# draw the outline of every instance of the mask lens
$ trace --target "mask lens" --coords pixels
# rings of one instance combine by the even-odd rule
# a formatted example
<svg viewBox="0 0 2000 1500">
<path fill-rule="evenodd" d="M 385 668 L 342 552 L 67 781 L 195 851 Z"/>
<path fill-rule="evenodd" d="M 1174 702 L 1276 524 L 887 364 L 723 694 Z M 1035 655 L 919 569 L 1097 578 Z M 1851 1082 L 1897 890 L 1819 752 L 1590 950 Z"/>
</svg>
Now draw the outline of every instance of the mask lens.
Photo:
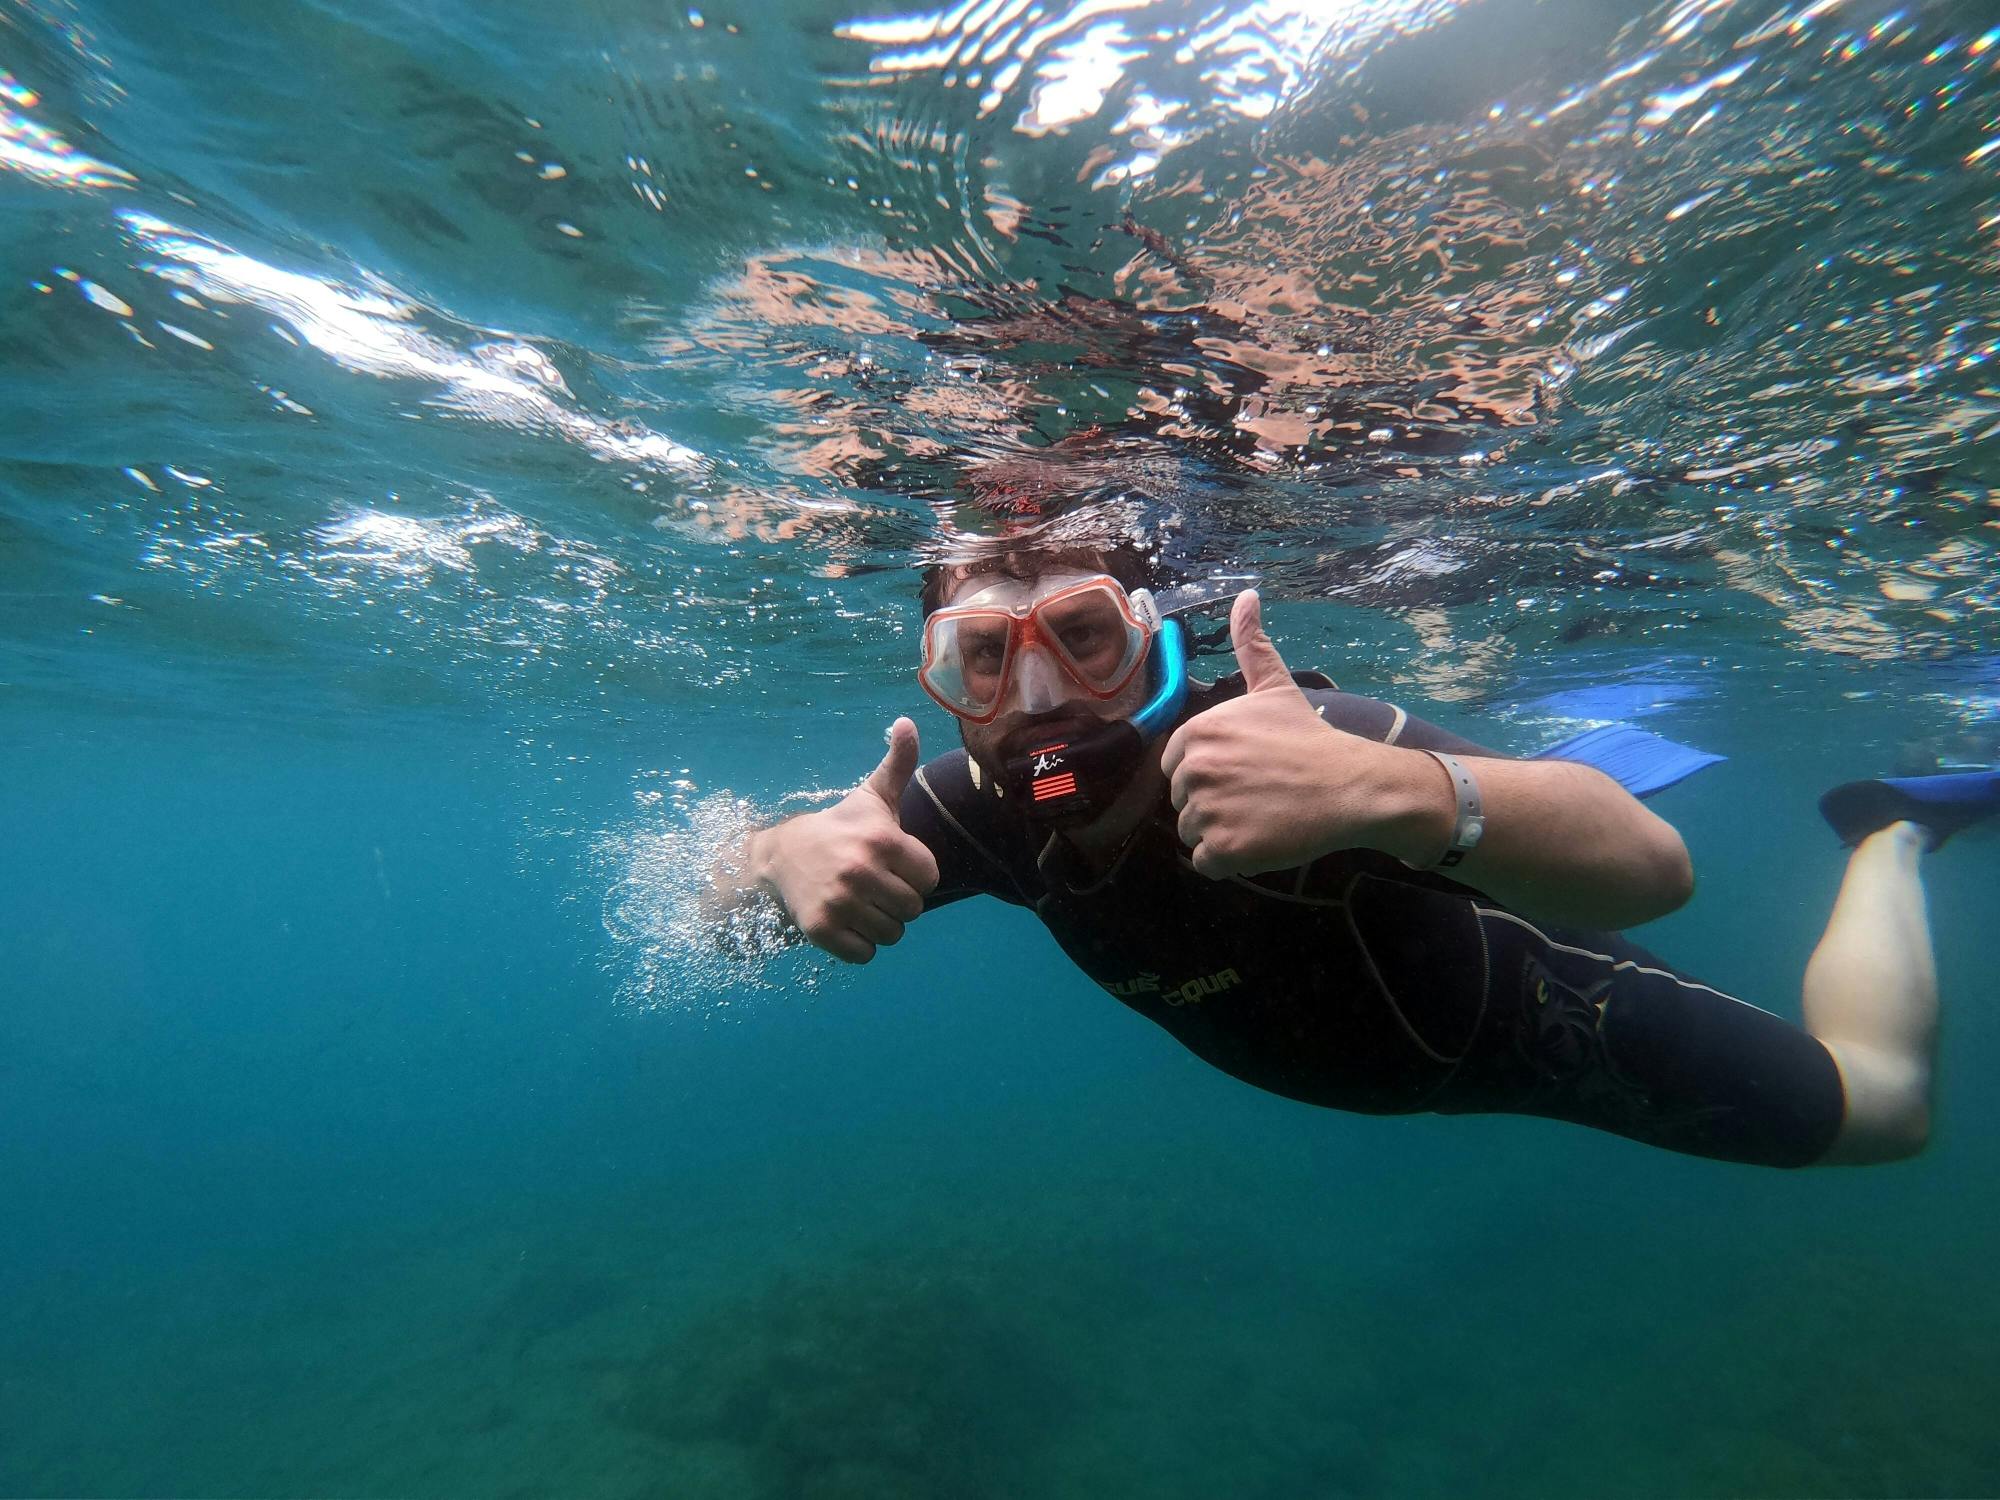
<svg viewBox="0 0 2000 1500">
<path fill-rule="evenodd" d="M 1005 611 L 979 611 L 960 614 L 934 614 L 926 630 L 925 663 L 919 675 L 924 685 L 944 706 L 972 717 L 983 716 L 997 704 L 1006 680 L 1015 622 Z"/>
<path fill-rule="evenodd" d="M 1051 644 L 1077 680 L 1096 692 L 1110 692 L 1121 686 L 1145 648 L 1147 635 L 1131 616 L 1121 594 L 1107 586 L 1095 585 L 1073 591 L 1064 591 L 1037 607 L 1039 634 Z"/>
</svg>

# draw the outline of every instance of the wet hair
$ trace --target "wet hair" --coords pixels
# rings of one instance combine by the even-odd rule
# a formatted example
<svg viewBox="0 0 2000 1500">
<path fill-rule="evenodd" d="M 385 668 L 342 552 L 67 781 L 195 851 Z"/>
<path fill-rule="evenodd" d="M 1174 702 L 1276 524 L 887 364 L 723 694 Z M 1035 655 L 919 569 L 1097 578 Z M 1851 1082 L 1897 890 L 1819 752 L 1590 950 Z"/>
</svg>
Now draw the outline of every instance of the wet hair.
<svg viewBox="0 0 2000 1500">
<path fill-rule="evenodd" d="M 1155 586 L 1156 568 L 1148 555 L 1129 542 L 1101 548 L 1076 545 L 1052 545 L 1010 544 L 956 561 L 933 564 L 924 568 L 921 598 L 924 619 L 943 606 L 954 586 L 967 578 L 982 577 L 1028 582 L 1052 571 L 1075 569 L 1106 573 L 1128 590 Z"/>
</svg>

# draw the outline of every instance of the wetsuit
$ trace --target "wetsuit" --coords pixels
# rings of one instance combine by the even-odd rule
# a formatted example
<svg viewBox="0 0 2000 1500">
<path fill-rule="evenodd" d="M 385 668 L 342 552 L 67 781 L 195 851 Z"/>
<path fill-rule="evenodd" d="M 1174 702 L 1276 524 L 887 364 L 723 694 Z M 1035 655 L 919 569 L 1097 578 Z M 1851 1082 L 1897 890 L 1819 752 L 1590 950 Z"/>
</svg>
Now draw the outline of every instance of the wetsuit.
<svg viewBox="0 0 2000 1500">
<path fill-rule="evenodd" d="M 1476 891 L 1371 850 L 1341 851 L 1296 869 L 1213 881 L 1193 870 L 1165 798 L 1103 875 L 1093 876 L 1064 839 L 1013 815 L 962 750 L 921 767 L 903 799 L 902 824 L 937 856 L 941 877 L 927 910 L 982 892 L 1034 911 L 1072 960 L 1097 984 L 1217 1067 L 1260 1088 L 1314 1104 L 1372 1113 L 1526 1113 L 1573 1121 L 1690 1154 L 1793 1167 L 1816 1161 L 1831 1145 L 1843 1117 L 1843 1089 L 1827 1049 L 1798 1027 L 1679 973 L 1616 934 L 1532 924 Z M 1378 701 L 1340 692 L 1314 673 L 1299 680 L 1327 723 L 1373 740 L 1479 757 L 1493 753 Z M 1190 713 L 1243 692 L 1240 676 L 1194 690 Z"/>
</svg>

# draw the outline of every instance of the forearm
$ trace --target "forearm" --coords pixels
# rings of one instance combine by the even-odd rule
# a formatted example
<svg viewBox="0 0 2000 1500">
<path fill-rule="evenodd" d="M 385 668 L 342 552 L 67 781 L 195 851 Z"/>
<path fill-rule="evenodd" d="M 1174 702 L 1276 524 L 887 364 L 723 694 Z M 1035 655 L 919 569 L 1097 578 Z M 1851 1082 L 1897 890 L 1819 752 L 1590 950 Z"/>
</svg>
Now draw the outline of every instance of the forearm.
<svg viewBox="0 0 2000 1500">
<path fill-rule="evenodd" d="M 704 888 L 701 915 L 715 933 L 718 944 L 730 952 L 789 945 L 800 940 L 799 932 L 778 891 L 774 877 L 778 855 L 778 833 L 784 824 L 750 830 L 743 838 L 720 851 Z"/>
<path fill-rule="evenodd" d="M 1600 771 L 1571 762 L 1463 758 L 1478 782 L 1486 820 L 1481 842 L 1449 874 L 1524 916 L 1559 925 L 1620 929 L 1654 919 L 1682 906 L 1692 893 L 1693 877 L 1685 847 L 1677 832 Z M 1396 809 L 1385 822 L 1382 848 L 1415 866 L 1431 866 L 1450 843 L 1457 802 L 1448 776 L 1432 755 L 1404 749 L 1385 766 L 1390 778 L 1384 805 Z"/>
</svg>

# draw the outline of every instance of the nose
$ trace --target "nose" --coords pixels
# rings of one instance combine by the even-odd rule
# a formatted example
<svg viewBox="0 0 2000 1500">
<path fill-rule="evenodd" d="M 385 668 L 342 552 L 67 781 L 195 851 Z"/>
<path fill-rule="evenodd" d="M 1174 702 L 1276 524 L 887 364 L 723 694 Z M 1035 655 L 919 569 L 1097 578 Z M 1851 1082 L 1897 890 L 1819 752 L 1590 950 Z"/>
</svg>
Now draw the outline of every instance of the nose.
<svg viewBox="0 0 2000 1500">
<path fill-rule="evenodd" d="M 1073 696 L 1066 676 L 1046 648 L 1039 645 L 1029 645 L 1022 650 L 1012 672 L 1012 706 L 1028 714 L 1046 713 L 1059 708 Z"/>
</svg>

